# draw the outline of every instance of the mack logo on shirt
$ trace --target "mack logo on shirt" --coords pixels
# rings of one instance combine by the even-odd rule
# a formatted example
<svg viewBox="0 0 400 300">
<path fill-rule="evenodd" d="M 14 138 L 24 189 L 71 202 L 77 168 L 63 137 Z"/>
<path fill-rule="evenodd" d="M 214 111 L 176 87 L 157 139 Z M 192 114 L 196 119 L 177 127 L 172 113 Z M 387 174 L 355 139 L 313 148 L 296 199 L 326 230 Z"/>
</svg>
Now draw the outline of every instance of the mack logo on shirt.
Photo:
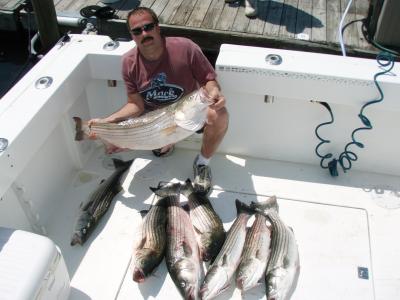
<svg viewBox="0 0 400 300">
<path fill-rule="evenodd" d="M 145 101 L 152 104 L 167 104 L 175 102 L 180 99 L 184 91 L 184 89 L 177 85 L 171 84 L 166 83 L 166 73 L 159 73 L 156 77 L 152 79 L 150 88 L 140 92 Z"/>
</svg>

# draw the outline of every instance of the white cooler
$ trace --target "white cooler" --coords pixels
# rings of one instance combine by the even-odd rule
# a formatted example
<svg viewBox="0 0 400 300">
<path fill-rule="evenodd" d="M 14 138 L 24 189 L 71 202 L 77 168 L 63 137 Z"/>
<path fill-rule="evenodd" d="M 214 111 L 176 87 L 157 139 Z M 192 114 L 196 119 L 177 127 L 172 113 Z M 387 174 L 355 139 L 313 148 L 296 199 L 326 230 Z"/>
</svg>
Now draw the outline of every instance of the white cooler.
<svg viewBox="0 0 400 300">
<path fill-rule="evenodd" d="M 25 231 L 0 227 L 0 300 L 45 299 L 68 299 L 70 288 L 70 281 L 68 273 L 63 257 L 53 241 L 46 237 Z"/>
</svg>

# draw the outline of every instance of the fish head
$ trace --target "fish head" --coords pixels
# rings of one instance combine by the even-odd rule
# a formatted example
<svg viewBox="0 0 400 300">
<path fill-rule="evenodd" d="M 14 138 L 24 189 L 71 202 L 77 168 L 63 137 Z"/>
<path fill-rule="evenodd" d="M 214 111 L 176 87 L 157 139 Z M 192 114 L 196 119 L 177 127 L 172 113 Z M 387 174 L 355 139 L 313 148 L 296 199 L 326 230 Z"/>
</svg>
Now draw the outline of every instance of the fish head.
<svg viewBox="0 0 400 300">
<path fill-rule="evenodd" d="M 90 233 L 93 230 L 94 226 L 94 222 L 95 224 L 93 217 L 87 212 L 83 212 L 76 223 L 72 238 L 71 239 L 71 246 L 73 246 L 76 244 L 84 245 L 83 244 L 87 239 Z"/>
<path fill-rule="evenodd" d="M 267 299 L 272 300 L 288 300 L 291 296 L 297 283 L 296 273 L 299 274 L 292 268 L 287 269 L 280 267 L 282 268 L 277 268 L 271 271 L 266 277 L 266 281 Z"/>
<path fill-rule="evenodd" d="M 177 125 L 187 130 L 196 131 L 202 128 L 207 118 L 208 107 L 209 103 L 207 98 L 201 90 L 194 93 L 185 99 L 177 108 L 174 115 Z"/>
<path fill-rule="evenodd" d="M 174 267 L 175 271 L 175 282 L 180 292 L 185 299 L 198 299 L 198 293 L 199 289 L 200 281 L 199 267 L 193 259 L 184 258 L 175 263 Z"/>
<path fill-rule="evenodd" d="M 203 283 L 200 289 L 201 299 L 211 299 L 215 297 L 221 293 L 229 286 L 230 278 L 225 269 L 218 265 L 213 265 L 208 271 Z"/>
<path fill-rule="evenodd" d="M 250 288 L 255 286 L 259 280 L 260 279 L 259 274 L 259 273 L 255 271 L 259 268 L 258 267 L 261 263 L 259 260 L 255 259 L 246 259 L 240 263 L 240 267 L 238 270 L 236 277 L 236 283 L 238 288 L 244 291 L 248 290 Z"/>
<path fill-rule="evenodd" d="M 154 269 L 159 263 L 159 259 L 157 254 L 155 250 L 145 248 L 138 251 L 135 256 L 135 260 L 133 263 L 133 280 L 140 283 L 144 281 L 146 277 L 148 277 Z"/>
</svg>

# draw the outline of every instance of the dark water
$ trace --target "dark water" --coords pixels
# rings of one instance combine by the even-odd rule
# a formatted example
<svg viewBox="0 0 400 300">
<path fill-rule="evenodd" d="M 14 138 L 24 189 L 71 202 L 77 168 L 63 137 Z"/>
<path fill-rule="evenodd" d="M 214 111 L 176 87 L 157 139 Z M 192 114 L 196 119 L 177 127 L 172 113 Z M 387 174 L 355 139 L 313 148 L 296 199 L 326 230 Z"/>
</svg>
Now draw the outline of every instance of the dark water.
<svg viewBox="0 0 400 300">
<path fill-rule="evenodd" d="M 34 66 L 36 59 L 29 55 L 28 46 L 28 34 L 24 32 L 0 32 L 1 41 L 0 46 L 0 98 L 4 96 L 11 87 L 27 72 Z"/>
</svg>

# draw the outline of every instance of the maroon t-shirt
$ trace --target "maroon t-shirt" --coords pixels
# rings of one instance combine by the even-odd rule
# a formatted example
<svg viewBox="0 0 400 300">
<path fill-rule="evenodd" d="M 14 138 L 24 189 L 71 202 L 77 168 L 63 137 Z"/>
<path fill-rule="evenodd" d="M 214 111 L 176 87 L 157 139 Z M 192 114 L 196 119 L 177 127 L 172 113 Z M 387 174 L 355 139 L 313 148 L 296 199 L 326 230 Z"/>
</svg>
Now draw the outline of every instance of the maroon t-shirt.
<svg viewBox="0 0 400 300">
<path fill-rule="evenodd" d="M 183 96 L 206 84 L 208 81 L 216 79 L 216 74 L 213 68 L 197 44 L 186 38 L 176 37 L 167 37 L 164 40 L 166 48 L 159 60 L 153 61 L 146 60 L 139 52 L 137 47 L 133 48 L 125 54 L 122 59 L 122 75 L 125 82 L 128 94 L 140 93 L 143 97 L 146 110 L 153 110 L 167 104 L 170 104 L 178 100 Z"/>
</svg>

